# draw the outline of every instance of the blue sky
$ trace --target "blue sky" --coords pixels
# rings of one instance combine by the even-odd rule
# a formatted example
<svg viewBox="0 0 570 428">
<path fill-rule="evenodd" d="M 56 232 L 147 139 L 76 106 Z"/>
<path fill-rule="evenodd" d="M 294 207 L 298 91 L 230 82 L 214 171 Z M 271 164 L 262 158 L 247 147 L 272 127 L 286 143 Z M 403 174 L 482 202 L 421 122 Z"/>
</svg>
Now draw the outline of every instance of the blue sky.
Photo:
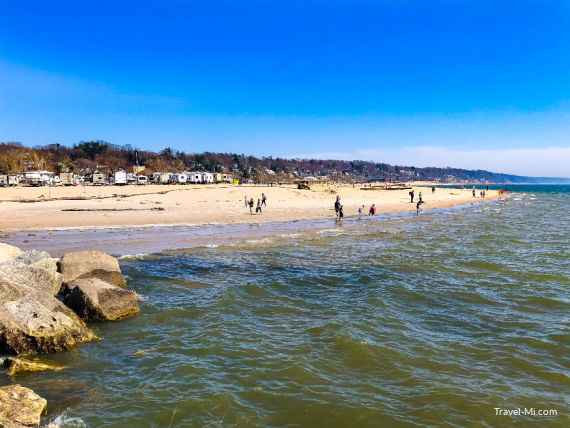
<svg viewBox="0 0 570 428">
<path fill-rule="evenodd" d="M 216 151 L 272 156 L 360 159 L 419 166 L 455 166 L 529 175 L 570 176 L 566 163 L 570 160 L 570 1 L 355 1 L 345 2 L 323 1 L 101 1 L 3 2 L 0 17 L 0 141 L 20 141 L 28 145 L 58 143 L 70 145 L 80 140 L 99 139 L 153 150 L 168 146 L 191 152 Z"/>
</svg>

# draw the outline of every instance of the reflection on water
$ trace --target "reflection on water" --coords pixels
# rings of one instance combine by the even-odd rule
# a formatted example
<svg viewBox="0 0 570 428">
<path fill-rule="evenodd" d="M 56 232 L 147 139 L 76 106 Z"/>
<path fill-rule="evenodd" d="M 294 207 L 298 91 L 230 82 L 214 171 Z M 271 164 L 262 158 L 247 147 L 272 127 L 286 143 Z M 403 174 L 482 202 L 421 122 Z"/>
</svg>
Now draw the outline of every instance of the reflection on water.
<svg viewBox="0 0 570 428">
<path fill-rule="evenodd" d="M 568 240 L 568 193 L 548 193 L 535 190 L 508 199 L 415 217 L 401 216 L 375 221 L 346 221 L 344 226 L 291 224 L 275 225 L 272 234 L 251 234 L 245 226 L 243 236 L 215 237 L 215 231 L 202 232 L 202 246 L 146 256 L 122 258 L 121 264 L 131 289 L 144 296 L 139 316 L 122 322 L 91 325 L 104 340 L 80 346 L 70 352 L 49 357 L 70 367 L 58 373 L 42 373 L 16 379 L 49 400 L 49 418 L 68 422 L 77 417 L 88 427 L 242 426 L 513 426 L 562 426 L 566 425 L 570 382 L 568 316 L 570 312 Z M 558 410 L 559 416 L 495 416 L 495 407 L 506 409 L 529 408 Z"/>
</svg>

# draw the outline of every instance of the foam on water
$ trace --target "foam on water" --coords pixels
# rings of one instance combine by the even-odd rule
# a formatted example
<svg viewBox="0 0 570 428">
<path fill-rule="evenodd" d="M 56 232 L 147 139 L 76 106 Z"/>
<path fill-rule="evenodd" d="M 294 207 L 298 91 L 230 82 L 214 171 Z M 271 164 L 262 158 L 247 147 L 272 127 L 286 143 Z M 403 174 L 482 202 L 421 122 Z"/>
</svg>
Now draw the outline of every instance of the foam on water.
<svg viewBox="0 0 570 428">
<path fill-rule="evenodd" d="M 71 410 L 67 409 L 62 413 L 54 418 L 50 420 L 49 424 L 50 428 L 51 426 L 59 428 L 87 428 L 87 425 L 81 418 L 77 417 L 70 416 Z"/>
</svg>

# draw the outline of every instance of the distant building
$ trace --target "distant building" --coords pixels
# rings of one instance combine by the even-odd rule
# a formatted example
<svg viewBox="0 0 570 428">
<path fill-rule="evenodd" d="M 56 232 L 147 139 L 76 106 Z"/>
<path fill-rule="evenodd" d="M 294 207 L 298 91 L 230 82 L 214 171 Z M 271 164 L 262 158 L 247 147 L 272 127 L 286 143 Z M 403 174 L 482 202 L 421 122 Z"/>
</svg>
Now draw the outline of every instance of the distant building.
<svg viewBox="0 0 570 428">
<path fill-rule="evenodd" d="M 137 175 L 145 170 L 147 168 L 144 166 L 138 166 L 134 165 L 127 168 L 126 173 L 129 173 Z"/>
</svg>

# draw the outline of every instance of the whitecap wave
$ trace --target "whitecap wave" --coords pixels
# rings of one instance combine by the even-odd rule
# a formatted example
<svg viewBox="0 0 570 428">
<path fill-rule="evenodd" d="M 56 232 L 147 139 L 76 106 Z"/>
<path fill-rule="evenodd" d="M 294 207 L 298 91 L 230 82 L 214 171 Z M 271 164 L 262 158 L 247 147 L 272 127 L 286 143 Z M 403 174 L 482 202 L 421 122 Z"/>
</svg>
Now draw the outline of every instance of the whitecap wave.
<svg viewBox="0 0 570 428">
<path fill-rule="evenodd" d="M 141 301 L 145 301 L 145 302 L 149 300 L 149 297 L 145 295 L 137 293 L 136 291 L 131 290 L 137 297 Z"/>
<path fill-rule="evenodd" d="M 48 426 L 62 428 L 87 428 L 87 424 L 79 417 L 74 417 L 69 415 L 71 409 L 66 409 L 63 413 L 51 420 Z"/>
<path fill-rule="evenodd" d="M 149 256 L 151 254 L 149 253 L 139 253 L 137 254 L 128 254 L 122 255 L 118 257 L 118 260 L 141 260 Z"/>
</svg>

